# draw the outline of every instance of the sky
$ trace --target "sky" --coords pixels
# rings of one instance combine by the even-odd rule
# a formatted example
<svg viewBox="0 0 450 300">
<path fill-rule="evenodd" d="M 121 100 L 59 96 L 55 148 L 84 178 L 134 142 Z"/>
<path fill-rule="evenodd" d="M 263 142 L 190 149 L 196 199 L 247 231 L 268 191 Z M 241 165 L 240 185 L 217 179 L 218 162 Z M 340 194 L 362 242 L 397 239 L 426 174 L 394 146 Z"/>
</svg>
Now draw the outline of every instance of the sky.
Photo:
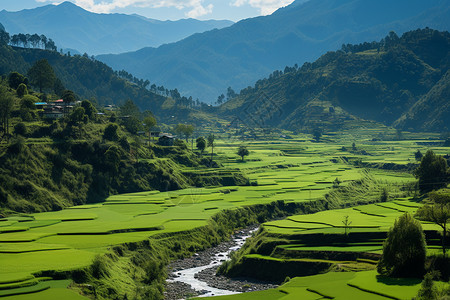
<svg viewBox="0 0 450 300">
<path fill-rule="evenodd" d="M 97 13 L 114 13 L 137 14 L 150 18 L 162 20 L 176 20 L 184 18 L 193 18 L 202 20 L 215 19 L 225 19 L 234 21 L 257 16 L 270 14 L 279 8 L 286 6 L 295 0 L 68 0 L 89 11 Z M 24 9 L 29 9 L 50 4 L 59 4 L 64 0 L 0 0 L 0 10 L 17 11 Z"/>
</svg>

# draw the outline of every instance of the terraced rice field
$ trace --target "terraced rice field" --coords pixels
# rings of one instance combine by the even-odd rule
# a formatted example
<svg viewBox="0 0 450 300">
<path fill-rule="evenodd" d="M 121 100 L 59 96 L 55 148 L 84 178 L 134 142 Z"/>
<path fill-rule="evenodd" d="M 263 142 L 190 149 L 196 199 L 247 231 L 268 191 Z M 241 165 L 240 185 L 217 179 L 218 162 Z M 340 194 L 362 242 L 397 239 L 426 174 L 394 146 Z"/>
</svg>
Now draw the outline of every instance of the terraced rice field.
<svg viewBox="0 0 450 300">
<path fill-rule="evenodd" d="M 251 155 L 242 163 L 235 153 L 239 142 L 220 139 L 216 148 L 217 160 L 228 169 L 241 169 L 255 186 L 191 188 L 168 192 L 151 191 L 111 196 L 103 203 L 73 207 L 61 211 L 14 216 L 0 220 L 0 296 L 12 295 L 7 299 L 80 299 L 79 295 L 65 288 L 68 283 L 39 278 L 36 274 L 52 270 L 63 271 L 77 269 L 90 265 L 95 256 L 106 252 L 107 247 L 124 243 L 140 241 L 161 233 L 183 231 L 205 225 L 208 219 L 219 211 L 280 200 L 298 202 L 322 198 L 333 190 L 333 181 L 338 178 L 341 186 L 346 186 L 357 180 L 369 176 L 376 182 L 394 186 L 406 185 L 415 180 L 410 174 L 380 170 L 370 171 L 346 163 L 341 157 L 359 157 L 368 161 L 382 160 L 386 162 L 407 163 L 413 159 L 413 152 L 419 147 L 412 141 L 383 145 L 379 143 L 364 144 L 373 156 L 358 155 L 342 151 L 343 141 L 332 143 L 313 143 L 304 135 L 292 140 L 257 141 L 246 143 Z M 354 224 L 351 232 L 370 230 L 385 230 L 393 224 L 393 219 L 403 211 L 412 211 L 416 208 L 399 202 L 348 209 L 340 212 L 324 212 L 313 215 L 293 216 L 285 220 L 266 223 L 265 227 L 270 232 L 282 234 L 300 234 L 318 232 L 342 232 L 342 215 L 349 215 Z M 307 299 L 319 299 L 319 295 L 306 290 L 299 278 L 283 287 L 290 291 L 296 291 L 309 295 Z M 288 296 L 285 292 L 271 291 L 264 295 Z M 379 247 L 359 245 L 357 247 L 371 247 L 370 251 L 379 251 Z M 303 245 L 291 246 L 296 250 Z M 379 147 L 392 147 L 385 151 Z M 364 293 L 356 289 L 354 293 Z"/>
</svg>

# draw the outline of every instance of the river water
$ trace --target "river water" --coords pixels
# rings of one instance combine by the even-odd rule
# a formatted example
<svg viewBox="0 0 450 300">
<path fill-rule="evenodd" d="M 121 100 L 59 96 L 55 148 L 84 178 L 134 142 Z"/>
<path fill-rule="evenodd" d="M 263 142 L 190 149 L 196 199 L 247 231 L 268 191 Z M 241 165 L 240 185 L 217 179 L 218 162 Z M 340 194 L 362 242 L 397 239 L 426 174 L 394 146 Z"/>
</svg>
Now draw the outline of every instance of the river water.
<svg viewBox="0 0 450 300">
<path fill-rule="evenodd" d="M 242 231 L 234 235 L 233 239 L 229 242 L 227 244 L 228 249 L 223 250 L 223 247 L 215 247 L 216 251 L 208 252 L 201 254 L 197 254 L 197 256 L 204 255 L 208 256 L 209 264 L 206 264 L 189 268 L 176 269 L 171 275 L 167 282 L 171 283 L 178 282 L 191 287 L 191 289 L 199 293 L 198 297 L 205 297 L 212 296 L 236 294 L 241 292 L 218 288 L 210 286 L 207 282 L 199 278 L 198 273 L 199 273 L 207 269 L 216 268 L 229 258 L 230 253 L 239 249 L 243 246 L 247 238 L 251 236 L 253 232 L 258 228 L 250 230 Z"/>
</svg>

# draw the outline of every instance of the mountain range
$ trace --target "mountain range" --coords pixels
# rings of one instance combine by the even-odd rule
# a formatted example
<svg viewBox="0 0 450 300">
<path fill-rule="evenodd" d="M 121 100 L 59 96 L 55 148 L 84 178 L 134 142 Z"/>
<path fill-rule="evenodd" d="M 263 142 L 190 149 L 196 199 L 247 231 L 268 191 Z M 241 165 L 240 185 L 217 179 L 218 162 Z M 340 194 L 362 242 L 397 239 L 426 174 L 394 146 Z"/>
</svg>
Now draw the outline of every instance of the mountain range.
<svg viewBox="0 0 450 300">
<path fill-rule="evenodd" d="M 323 130 L 339 130 L 350 124 L 360 126 L 359 119 L 376 121 L 402 130 L 428 132 L 450 131 L 450 106 L 448 102 L 450 95 L 450 33 L 427 29 L 420 29 L 408 32 L 399 37 L 392 32 L 379 42 L 365 43 L 357 45 L 345 45 L 342 50 L 326 53 L 313 63 L 306 63 L 300 68 L 287 68 L 284 72 L 276 71 L 269 78 L 257 81 L 254 87 L 245 88 L 238 96 L 227 102 L 219 108 L 219 115 L 232 118 L 236 122 L 252 127 L 269 127 L 274 126 L 293 130 L 310 131 L 319 128 Z"/>
<path fill-rule="evenodd" d="M 290 5 L 280 9 L 271 15 L 243 20 L 229 27 L 193 35 L 180 41 L 155 48 L 148 47 L 137 51 L 115 55 L 102 55 L 97 58 L 116 69 L 123 69 L 135 75 L 169 87 L 176 87 L 183 93 L 211 103 L 230 86 L 236 90 L 244 88 L 277 69 L 282 69 L 286 66 L 301 65 L 305 62 L 313 61 L 325 52 L 338 49 L 344 43 L 357 43 L 382 39 L 391 30 L 400 35 L 404 32 L 428 26 L 440 30 L 450 30 L 450 1 L 444 0 L 425 1 L 421 0 L 382 0 L 378 1 L 356 0 L 311 0 L 307 2 L 297 0 Z"/>
<path fill-rule="evenodd" d="M 137 15 L 113 14 L 98 14 L 89 12 L 70 2 L 64 2 L 58 5 L 48 5 L 32 9 L 27 9 L 16 12 L 11 12 L 4 10 L 0 11 L 0 21 L 10 34 L 24 33 L 35 34 L 33 33 L 43 34 L 54 40 L 59 48 L 75 49 L 71 52 L 87 53 L 91 55 L 110 53 L 119 53 L 137 50 L 147 46 L 156 47 L 166 43 L 178 41 L 195 33 L 226 27 L 232 25 L 233 21 L 221 20 L 200 21 L 193 19 L 184 19 L 176 21 L 161 21 Z"/>
</svg>

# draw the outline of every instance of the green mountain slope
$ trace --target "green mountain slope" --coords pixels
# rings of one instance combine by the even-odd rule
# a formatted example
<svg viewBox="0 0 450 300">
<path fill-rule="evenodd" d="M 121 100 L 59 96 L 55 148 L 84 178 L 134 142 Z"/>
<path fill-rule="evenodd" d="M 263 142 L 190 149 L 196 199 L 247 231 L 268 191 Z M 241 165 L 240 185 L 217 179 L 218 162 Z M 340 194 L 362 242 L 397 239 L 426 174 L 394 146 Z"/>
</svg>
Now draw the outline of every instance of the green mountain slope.
<svg viewBox="0 0 450 300">
<path fill-rule="evenodd" d="M 391 125 L 412 107 L 438 83 L 450 67 L 450 34 L 429 29 L 406 32 L 400 39 L 392 33 L 378 43 L 366 43 L 358 45 L 347 45 L 342 48 L 346 51 L 329 52 L 313 63 L 306 63 L 300 69 L 287 68 L 284 73 L 280 71 L 275 72 L 267 79 L 257 81 L 255 87 L 242 90 L 239 96 L 223 105 L 219 110 L 253 126 L 252 122 L 257 119 L 256 125 L 273 126 L 295 129 L 310 129 L 314 127 L 339 127 L 344 120 L 355 117 L 378 121 Z M 416 123 L 412 129 L 426 128 Z M 448 117 L 443 113 L 440 118 Z"/>
<path fill-rule="evenodd" d="M 50 64 L 53 68 L 57 77 L 61 80 L 65 88 L 72 90 L 77 94 L 84 99 L 95 99 L 100 105 L 109 104 L 113 104 L 120 105 L 130 98 L 142 110 L 150 110 L 157 115 L 160 121 L 167 122 L 190 122 L 192 123 L 207 122 L 211 115 L 198 112 L 199 107 L 193 107 L 193 100 L 183 97 L 178 94 L 178 98 L 173 99 L 164 95 L 158 94 L 130 82 L 122 78 L 108 66 L 100 61 L 94 60 L 88 57 L 77 55 L 73 56 L 65 55 L 55 52 L 37 49 L 28 49 L 5 46 L 0 45 L 0 74 L 6 75 L 11 72 L 17 71 L 25 75 L 29 69 L 36 61 L 44 58 L 48 60 Z"/>
<path fill-rule="evenodd" d="M 230 86 L 237 90 L 242 89 L 276 69 L 283 68 L 287 65 L 302 64 L 307 61 L 313 61 L 327 51 L 338 49 L 344 43 L 358 43 L 380 39 L 388 32 L 393 30 L 399 34 L 411 30 L 428 26 L 440 30 L 450 30 L 450 6 L 448 1 L 396 0 L 369 1 L 365 0 L 311 0 L 305 3 L 297 1 L 290 5 L 277 11 L 271 15 L 244 20 L 224 29 L 197 34 L 176 43 L 161 46 L 157 48 L 145 48 L 138 51 L 116 55 L 103 55 L 98 58 L 117 70 L 124 69 L 140 77 L 159 82 L 170 87 L 177 87 L 182 92 L 211 103 Z"/>
<path fill-rule="evenodd" d="M 407 112 L 394 123 L 394 126 L 407 130 L 430 131 L 449 131 L 450 127 L 450 105 L 449 101 L 450 97 L 450 71 L 448 71 L 431 90 L 411 107 Z"/>
</svg>

